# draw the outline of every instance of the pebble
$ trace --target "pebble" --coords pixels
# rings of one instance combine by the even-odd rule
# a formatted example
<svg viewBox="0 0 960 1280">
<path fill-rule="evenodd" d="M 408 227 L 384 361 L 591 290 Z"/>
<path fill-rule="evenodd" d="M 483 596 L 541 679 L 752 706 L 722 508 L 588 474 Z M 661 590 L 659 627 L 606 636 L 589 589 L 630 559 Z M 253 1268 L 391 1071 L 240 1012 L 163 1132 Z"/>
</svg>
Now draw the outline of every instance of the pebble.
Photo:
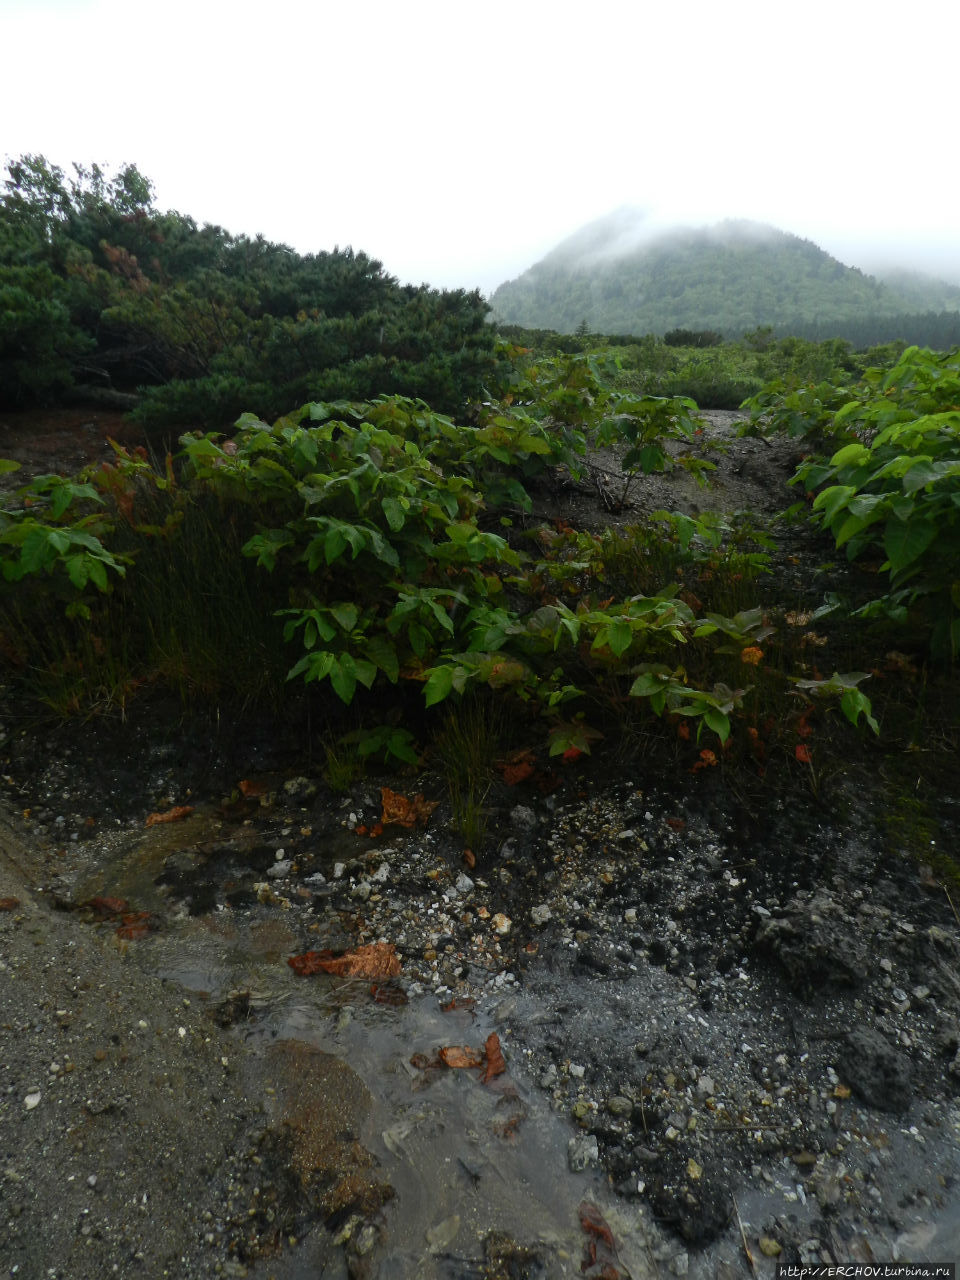
<svg viewBox="0 0 960 1280">
<path fill-rule="evenodd" d="M 439 1252 L 446 1250 L 453 1241 L 460 1230 L 460 1217 L 457 1213 L 426 1230 L 426 1240 L 432 1251 Z"/>
<path fill-rule="evenodd" d="M 267 876 L 273 878 L 284 878 L 289 875 L 293 864 L 291 859 L 281 859 L 274 862 L 266 871 Z"/>
<path fill-rule="evenodd" d="M 597 1137 L 593 1134 L 580 1134 L 569 1139 L 567 1151 L 569 1168 L 574 1172 L 580 1172 L 593 1165 L 597 1164 L 599 1160 L 599 1149 Z"/>
<path fill-rule="evenodd" d="M 499 912 L 494 914 L 491 920 L 492 927 L 497 934 L 503 936 L 509 933 L 512 926 L 512 922 L 510 918 L 504 914 Z"/>
<path fill-rule="evenodd" d="M 631 1117 L 633 1110 L 633 1102 L 628 1098 L 622 1095 L 615 1095 L 608 1098 L 605 1106 L 611 1115 Z"/>
<path fill-rule="evenodd" d="M 585 1068 L 582 1064 L 571 1062 L 569 1066 L 569 1074 L 574 1078 L 579 1079 L 583 1079 L 585 1074 Z"/>
<path fill-rule="evenodd" d="M 513 826 L 523 830 L 531 831 L 536 827 L 538 821 L 534 810 L 528 806 L 522 805 L 517 805 L 511 810 L 510 819 Z"/>
<path fill-rule="evenodd" d="M 535 905 L 531 910 L 530 915 L 531 922 L 537 926 L 541 926 L 545 924 L 552 918 L 553 914 L 551 908 L 546 903 Z"/>
<path fill-rule="evenodd" d="M 27 1110 L 31 1110 L 37 1107 L 41 1100 L 41 1092 L 37 1089 L 26 1094 L 24 1098 L 24 1105 Z"/>
</svg>

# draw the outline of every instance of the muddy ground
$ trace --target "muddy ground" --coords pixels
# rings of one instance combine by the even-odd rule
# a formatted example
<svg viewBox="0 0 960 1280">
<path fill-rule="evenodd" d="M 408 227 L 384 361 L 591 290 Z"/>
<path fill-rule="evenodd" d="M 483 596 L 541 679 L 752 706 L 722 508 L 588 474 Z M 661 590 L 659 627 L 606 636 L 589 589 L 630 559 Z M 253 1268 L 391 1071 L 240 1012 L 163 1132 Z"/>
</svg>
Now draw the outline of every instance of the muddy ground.
<svg viewBox="0 0 960 1280">
<path fill-rule="evenodd" d="M 367 1277 L 770 1276 L 776 1263 L 956 1262 L 960 1257 L 960 918 L 940 854 L 955 852 L 958 810 L 947 738 L 923 748 L 946 762 L 934 795 L 916 751 L 897 741 L 857 750 L 827 778 L 800 770 L 751 788 L 643 741 L 616 757 L 560 765 L 538 758 L 525 778 L 497 776 L 484 802 L 489 835 L 476 858 L 466 856 L 439 771 L 362 777 L 333 792 L 307 724 L 199 723 L 143 705 L 126 720 L 39 727 L 8 716 L 2 727 L 4 818 L 0 833 L 0 1273 L 26 1277 Z M 710 492 L 683 476 L 643 483 L 629 497 L 640 508 L 774 512 L 788 503 L 792 449 L 734 437 L 731 414 L 715 414 L 707 436 L 727 446 Z M 603 470 L 541 497 L 542 515 L 592 527 L 629 519 Z M 101 455 L 117 421 L 85 413 L 58 425 L 67 470 Z M 815 597 L 813 566 L 825 549 L 799 534 L 778 567 L 793 592 Z M 287 960 L 307 952 L 358 953 L 375 958 L 341 975 L 297 973 Z M 384 823 L 382 787 L 439 803 L 412 827 Z M 52 470 L 57 432 L 35 423 L 36 451 L 16 437 L 24 460 Z M 491 1036 L 502 1050 L 505 1070 L 494 1070 Z"/>
</svg>

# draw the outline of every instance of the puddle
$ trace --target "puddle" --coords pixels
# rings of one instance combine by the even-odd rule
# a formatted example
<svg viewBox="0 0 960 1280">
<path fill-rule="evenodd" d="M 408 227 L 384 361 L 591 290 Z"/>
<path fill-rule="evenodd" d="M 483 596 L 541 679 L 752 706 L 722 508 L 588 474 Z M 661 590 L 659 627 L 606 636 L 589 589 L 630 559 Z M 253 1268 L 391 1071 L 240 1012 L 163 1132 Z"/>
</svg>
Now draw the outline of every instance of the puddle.
<svg viewBox="0 0 960 1280">
<path fill-rule="evenodd" d="M 580 1224 L 581 1205 L 592 1201 L 610 1227 L 622 1276 L 687 1275 L 695 1280 L 745 1274 L 747 1240 L 760 1277 L 774 1274 L 774 1243 L 811 1262 L 941 1261 L 960 1252 L 960 1119 L 943 1095 L 928 1044 L 936 1015 L 930 954 L 943 970 L 957 950 L 941 925 L 926 935 L 929 889 L 879 856 L 871 842 L 816 823 L 805 836 L 810 856 L 777 861 L 778 833 L 758 834 L 746 860 L 737 833 L 628 785 L 621 795 L 551 809 L 535 862 L 533 840 L 506 839 L 489 882 L 465 875 L 432 832 L 405 833 L 377 848 L 331 820 L 321 837 L 290 813 L 230 824 L 211 811 L 90 846 L 98 866 L 77 885 L 76 900 L 104 893 L 156 914 L 159 931 L 127 948 L 128 961 L 180 987 L 233 1025 L 246 1091 L 270 1119 L 327 1161 L 325 1172 L 353 1168 L 364 1212 L 330 1209 L 325 1220 L 255 1275 L 289 1280 L 349 1274 L 446 1280 L 503 1275 L 558 1277 L 579 1274 L 589 1236 Z M 908 1117 L 866 1114 L 836 1072 L 836 1048 L 850 1026 L 875 1023 L 913 1052 L 915 1102 Z M 395 942 L 403 961 L 403 1006 L 376 1004 L 368 980 L 297 976 L 285 961 L 304 951 L 380 940 Z M 422 1067 L 445 1045 L 482 1046 L 494 1031 L 501 1039 L 508 1071 L 483 1085 L 478 1071 Z M 786 960 L 821 976 L 815 1005 L 785 984 Z M 571 1171 L 568 1144 L 592 1139 L 605 1167 Z M 757 942 L 769 919 L 780 922 L 778 961 Z M 471 1010 L 441 1008 L 455 993 L 475 997 Z M 871 972 L 865 958 L 881 948 L 888 967 Z M 333 1094 L 345 1108 L 336 1126 L 327 1113 Z"/>
</svg>

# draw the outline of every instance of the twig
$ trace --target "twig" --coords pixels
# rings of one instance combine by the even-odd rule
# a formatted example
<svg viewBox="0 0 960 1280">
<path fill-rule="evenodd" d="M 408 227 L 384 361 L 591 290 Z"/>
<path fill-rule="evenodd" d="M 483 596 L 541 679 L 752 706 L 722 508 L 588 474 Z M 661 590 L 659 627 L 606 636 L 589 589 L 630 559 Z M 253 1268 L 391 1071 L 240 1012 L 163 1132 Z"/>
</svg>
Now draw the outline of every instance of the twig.
<svg viewBox="0 0 960 1280">
<path fill-rule="evenodd" d="M 751 1269 L 752 1274 L 756 1276 L 756 1264 L 752 1253 L 748 1245 L 744 1229 L 735 1196 L 731 1196 L 732 1201 L 743 1248 Z"/>
<path fill-rule="evenodd" d="M 711 1126 L 707 1131 L 712 1133 L 723 1132 L 752 1131 L 772 1131 L 785 1132 L 789 1130 L 790 1126 L 779 1124 L 739 1122 L 735 1123 Z"/>
<path fill-rule="evenodd" d="M 944 892 L 950 905 L 954 915 L 957 920 L 958 925 L 960 925 L 960 914 L 958 914 L 957 908 L 952 899 L 948 889 L 947 889 L 946 885 L 943 885 Z"/>
</svg>

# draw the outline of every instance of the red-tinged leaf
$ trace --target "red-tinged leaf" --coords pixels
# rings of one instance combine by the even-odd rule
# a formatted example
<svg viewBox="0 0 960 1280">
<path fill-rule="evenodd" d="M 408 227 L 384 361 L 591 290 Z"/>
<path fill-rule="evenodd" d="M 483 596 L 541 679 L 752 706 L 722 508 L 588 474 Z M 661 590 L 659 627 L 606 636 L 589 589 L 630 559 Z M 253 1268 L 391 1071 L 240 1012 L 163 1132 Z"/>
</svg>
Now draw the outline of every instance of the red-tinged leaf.
<svg viewBox="0 0 960 1280">
<path fill-rule="evenodd" d="M 810 747 L 805 744 L 798 744 L 795 748 L 794 754 L 798 762 L 805 764 L 812 764 L 812 753 Z"/>
<path fill-rule="evenodd" d="M 497 762 L 496 767 L 508 785 L 513 786 L 531 777 L 536 772 L 536 760 L 532 751 L 525 749 Z"/>
<path fill-rule="evenodd" d="M 417 1053 L 411 1057 L 410 1062 L 416 1069 L 425 1071 L 438 1069 L 444 1065 L 439 1055 L 434 1055 L 432 1058 L 425 1054 L 421 1053 Z"/>
<path fill-rule="evenodd" d="M 153 813 L 148 816 L 145 824 L 147 828 L 159 824 L 183 820 L 194 812 L 194 806 L 183 805 L 174 807 L 162 813 Z"/>
<path fill-rule="evenodd" d="M 15 897 L 12 896 L 8 897 L 0 898 L 0 911 L 8 912 L 16 909 L 20 904 L 20 900 Z"/>
<path fill-rule="evenodd" d="M 368 833 L 368 827 L 362 824 L 355 827 L 355 833 L 359 836 L 366 836 Z"/>
<path fill-rule="evenodd" d="M 515 786 L 531 777 L 535 771 L 535 767 L 531 762 L 524 760 L 512 764 L 502 765 L 501 772 L 505 783 L 510 786 Z"/>
<path fill-rule="evenodd" d="M 109 897 L 94 897 L 81 904 L 91 909 L 100 918 L 107 918 L 121 915 L 129 910 L 129 903 L 124 899 Z"/>
<path fill-rule="evenodd" d="M 601 1240 L 611 1249 L 615 1247 L 612 1233 L 609 1227 L 597 1206 L 587 1201 L 582 1201 L 579 1207 L 579 1217 L 582 1228 L 588 1235 L 595 1236 Z"/>
<path fill-rule="evenodd" d="M 564 751 L 561 757 L 564 762 L 569 763 L 576 761 L 578 759 L 584 754 L 582 750 L 574 746 L 571 746 Z"/>
<path fill-rule="evenodd" d="M 686 826 L 685 820 L 674 817 L 668 817 L 665 820 L 668 827 L 675 831 L 679 832 L 684 830 Z"/>
<path fill-rule="evenodd" d="M 463 851 L 462 860 L 469 869 L 473 869 L 476 864 L 476 857 L 471 849 L 468 848 Z"/>
<path fill-rule="evenodd" d="M 401 966 L 393 945 L 389 943 L 377 943 L 362 946 L 337 956 L 332 950 L 311 951 L 289 958 L 288 963 L 299 976 L 308 976 L 320 972 L 342 977 L 372 979 L 390 979 L 400 976 Z"/>
<path fill-rule="evenodd" d="M 487 1083 L 492 1079 L 506 1071 L 506 1063 L 501 1048 L 499 1038 L 496 1033 L 491 1033 L 488 1037 L 485 1044 L 486 1067 L 481 1083 Z"/>
<path fill-rule="evenodd" d="M 139 912 L 125 915 L 122 922 L 115 931 L 117 937 L 126 940 L 135 940 L 147 936 L 151 930 L 150 912 Z"/>
<path fill-rule="evenodd" d="M 441 1007 L 441 1012 L 471 1011 L 475 1008 L 476 1000 L 471 997 L 465 997 L 461 998 L 452 998 L 449 1003 Z"/>
<path fill-rule="evenodd" d="M 327 962 L 335 957 L 335 953 L 326 949 L 322 951 L 310 951 L 288 958 L 287 964 L 300 976 L 311 976 L 317 973 L 329 971 L 325 967 Z"/>
<path fill-rule="evenodd" d="M 469 1046 L 449 1046 L 439 1048 L 439 1058 L 445 1066 L 455 1069 L 469 1069 L 482 1066 L 484 1061 L 482 1051 Z"/>
<path fill-rule="evenodd" d="M 376 1003 L 392 1007 L 399 1007 L 408 1003 L 408 997 L 403 988 L 392 982 L 371 985 L 370 994 Z"/>
<path fill-rule="evenodd" d="M 238 789 L 244 797 L 248 798 L 261 796 L 267 793 L 268 789 L 267 785 L 263 782 L 249 779 L 241 779 L 237 785 Z"/>
<path fill-rule="evenodd" d="M 410 799 L 383 786 L 381 793 L 383 810 L 381 821 L 382 826 L 391 825 L 399 825 L 411 829 L 420 822 L 426 822 L 439 803 L 435 801 L 427 801 L 421 793 Z"/>
</svg>

